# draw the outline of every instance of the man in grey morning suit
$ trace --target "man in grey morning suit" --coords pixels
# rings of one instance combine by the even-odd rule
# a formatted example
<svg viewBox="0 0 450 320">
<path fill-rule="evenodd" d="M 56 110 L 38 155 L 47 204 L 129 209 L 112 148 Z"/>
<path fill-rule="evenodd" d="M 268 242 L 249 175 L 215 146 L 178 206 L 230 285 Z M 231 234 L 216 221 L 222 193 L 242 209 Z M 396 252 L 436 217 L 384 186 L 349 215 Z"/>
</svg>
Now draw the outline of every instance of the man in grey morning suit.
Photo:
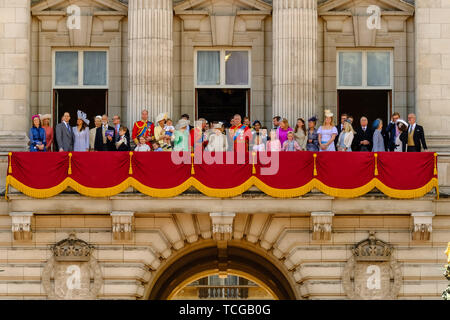
<svg viewBox="0 0 450 320">
<path fill-rule="evenodd" d="M 70 115 L 67 111 L 63 116 L 63 120 L 61 123 L 57 124 L 55 131 L 56 131 L 56 141 L 60 152 L 67 151 L 73 151 L 74 141 L 74 137 L 72 129 L 69 124 L 70 119 Z"/>
</svg>

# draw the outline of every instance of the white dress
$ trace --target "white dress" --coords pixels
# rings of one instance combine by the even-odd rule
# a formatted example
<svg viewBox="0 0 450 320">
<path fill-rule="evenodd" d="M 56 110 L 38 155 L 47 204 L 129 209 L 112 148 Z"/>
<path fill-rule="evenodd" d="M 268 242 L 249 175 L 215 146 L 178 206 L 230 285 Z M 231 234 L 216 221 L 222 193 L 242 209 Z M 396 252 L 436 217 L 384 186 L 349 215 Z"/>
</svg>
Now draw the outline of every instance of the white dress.
<svg viewBox="0 0 450 320">
<path fill-rule="evenodd" d="M 142 152 L 149 151 L 151 150 L 149 146 L 147 144 L 139 145 L 141 144 L 137 145 L 135 149 L 133 150 L 135 151 L 139 151 L 137 152 L 144 151 Z"/>
<path fill-rule="evenodd" d="M 396 148 L 395 147 L 394 152 L 402 152 L 402 141 L 400 139 L 400 135 L 398 135 L 395 140 Z"/>
</svg>

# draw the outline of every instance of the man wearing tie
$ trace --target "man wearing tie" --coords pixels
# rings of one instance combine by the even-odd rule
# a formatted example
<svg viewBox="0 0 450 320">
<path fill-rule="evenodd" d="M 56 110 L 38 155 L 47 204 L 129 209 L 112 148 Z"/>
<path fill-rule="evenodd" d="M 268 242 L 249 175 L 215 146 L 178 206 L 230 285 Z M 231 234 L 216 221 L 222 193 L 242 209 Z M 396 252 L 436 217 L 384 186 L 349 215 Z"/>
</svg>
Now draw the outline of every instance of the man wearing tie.
<svg viewBox="0 0 450 320">
<path fill-rule="evenodd" d="M 408 131 L 408 135 L 407 152 L 421 152 L 422 145 L 424 150 L 428 150 L 427 149 L 423 127 L 417 124 L 416 123 L 416 115 L 412 113 L 408 115 L 408 124 L 409 122 Z"/>
<path fill-rule="evenodd" d="M 120 126 L 121 128 L 121 119 L 119 115 L 115 115 L 114 117 L 113 115 L 113 122 L 115 134 L 115 142 L 118 142 L 120 138 L 119 131 Z M 128 142 L 130 142 L 130 134 L 128 129 L 127 128 L 125 136 Z"/>
<path fill-rule="evenodd" d="M 354 140 L 352 144 L 352 150 L 359 151 L 371 151 L 372 149 L 372 144 L 373 132 L 368 126 L 368 120 L 365 116 L 361 117 L 360 122 L 361 127 L 356 130 L 356 134 Z"/>
<path fill-rule="evenodd" d="M 73 151 L 74 141 L 74 135 L 72 129 L 69 124 L 70 118 L 70 114 L 67 112 L 65 112 L 62 118 L 62 122 L 57 125 L 55 129 L 56 133 L 56 140 L 59 151 L 60 152 L 64 152 Z"/>
<path fill-rule="evenodd" d="M 102 117 L 102 124 L 101 126 L 97 128 L 94 147 L 95 151 L 114 151 L 115 149 L 115 140 L 116 136 L 115 132 L 114 127 L 108 125 L 108 117 L 105 113 Z M 112 136 L 107 134 L 109 133 L 107 132 L 112 132 L 113 134 Z"/>
</svg>

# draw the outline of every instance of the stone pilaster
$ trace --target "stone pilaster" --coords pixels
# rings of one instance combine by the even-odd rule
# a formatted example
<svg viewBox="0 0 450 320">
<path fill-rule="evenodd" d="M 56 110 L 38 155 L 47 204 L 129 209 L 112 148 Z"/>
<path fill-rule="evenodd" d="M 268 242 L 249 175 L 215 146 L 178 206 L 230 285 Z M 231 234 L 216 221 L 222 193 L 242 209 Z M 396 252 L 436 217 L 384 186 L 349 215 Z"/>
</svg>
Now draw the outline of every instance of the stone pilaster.
<svg viewBox="0 0 450 320">
<path fill-rule="evenodd" d="M 27 133 L 31 125 L 29 114 L 30 90 L 30 43 L 31 25 L 30 0 L 16 0 L 14 1 L 0 1 L 0 152 L 9 151 L 20 151 L 26 149 L 28 140 Z"/>
<path fill-rule="evenodd" d="M 273 7 L 273 94 L 272 102 L 273 116 L 279 116 L 287 118 L 292 126 L 298 117 L 306 118 L 314 114 L 316 105 L 317 65 L 316 47 L 317 39 L 317 1 L 313 0 L 273 0 Z"/>
<path fill-rule="evenodd" d="M 172 68 L 173 58 L 173 42 L 172 35 L 173 23 L 172 0 L 129 0 L 128 25 L 129 56 L 128 65 L 129 82 L 128 103 L 128 121 L 131 125 L 135 121 L 140 119 L 142 109 L 148 109 L 150 121 L 154 121 L 157 114 L 165 111 L 171 116 L 173 104 L 172 91 L 173 72 Z"/>
<path fill-rule="evenodd" d="M 415 93 L 417 120 L 419 124 L 423 125 L 429 148 L 435 151 L 450 151 L 450 37 L 450 29 L 449 25 L 450 9 L 450 5 L 445 1 L 416 0 L 415 23 L 415 52 L 416 62 Z"/>
</svg>

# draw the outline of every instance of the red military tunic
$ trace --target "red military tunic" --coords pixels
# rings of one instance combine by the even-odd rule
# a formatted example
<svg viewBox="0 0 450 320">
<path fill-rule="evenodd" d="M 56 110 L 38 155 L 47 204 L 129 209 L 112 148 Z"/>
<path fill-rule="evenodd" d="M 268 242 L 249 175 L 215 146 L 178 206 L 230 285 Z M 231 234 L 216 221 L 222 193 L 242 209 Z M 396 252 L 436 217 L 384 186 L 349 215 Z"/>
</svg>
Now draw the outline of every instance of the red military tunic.
<svg viewBox="0 0 450 320">
<path fill-rule="evenodd" d="M 142 121 L 136 121 L 134 124 L 132 132 L 132 138 L 136 145 L 138 144 L 138 140 L 139 136 L 150 137 L 150 140 L 154 139 L 154 124 L 151 122 L 147 120 L 148 121 L 144 121 L 140 120 Z M 151 143 L 152 142 L 148 141 L 146 142 L 151 148 Z"/>
<path fill-rule="evenodd" d="M 241 124 L 237 126 L 236 125 L 231 127 L 230 130 L 232 130 L 230 134 L 231 137 L 233 141 L 233 151 L 242 150 L 240 146 L 238 150 L 238 145 L 245 143 L 245 151 L 248 151 L 249 143 L 250 139 L 252 136 L 250 127 L 242 124 Z"/>
</svg>

